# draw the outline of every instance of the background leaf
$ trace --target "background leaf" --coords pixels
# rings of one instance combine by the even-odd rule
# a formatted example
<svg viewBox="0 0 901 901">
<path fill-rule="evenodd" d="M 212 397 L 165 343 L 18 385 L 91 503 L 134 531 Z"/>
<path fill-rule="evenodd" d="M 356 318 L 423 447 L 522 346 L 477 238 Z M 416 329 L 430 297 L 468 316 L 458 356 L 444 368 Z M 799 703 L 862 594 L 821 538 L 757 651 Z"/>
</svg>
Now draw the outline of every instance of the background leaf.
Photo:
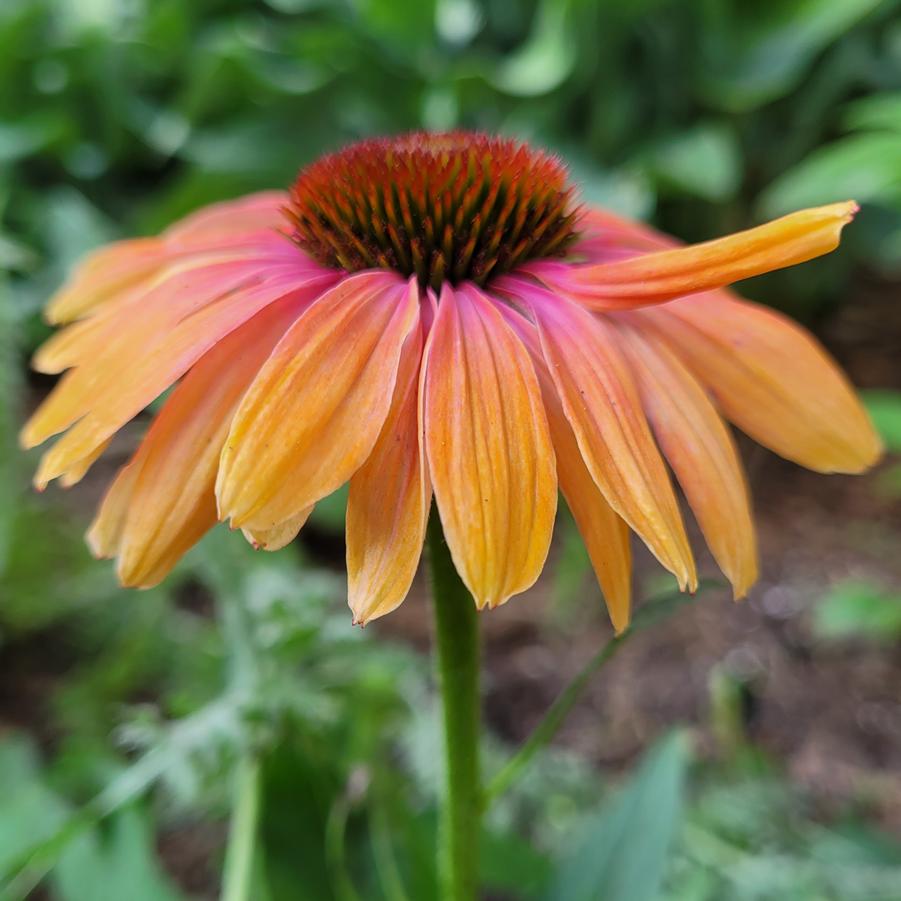
<svg viewBox="0 0 901 901">
<path fill-rule="evenodd" d="M 685 733 L 675 732 L 665 738 L 649 751 L 635 774 L 612 802 L 587 822 L 580 838 L 573 839 L 579 845 L 574 855 L 562 864 L 547 901 L 654 901 L 658 896 L 667 864 L 669 849 L 679 828 L 688 763 L 690 759 L 690 746 Z"/>
</svg>

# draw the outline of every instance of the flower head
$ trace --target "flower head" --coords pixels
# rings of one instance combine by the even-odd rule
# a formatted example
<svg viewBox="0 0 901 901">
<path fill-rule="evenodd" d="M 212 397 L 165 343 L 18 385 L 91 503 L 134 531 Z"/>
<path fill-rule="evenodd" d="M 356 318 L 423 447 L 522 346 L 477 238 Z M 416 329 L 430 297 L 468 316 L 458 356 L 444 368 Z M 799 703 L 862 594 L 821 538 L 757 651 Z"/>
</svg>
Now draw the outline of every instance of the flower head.
<svg viewBox="0 0 901 901">
<path fill-rule="evenodd" d="M 598 209 L 578 207 L 560 161 L 512 140 L 456 132 L 367 141 L 322 159 L 302 172 L 291 191 L 265 193 L 203 209 L 154 238 L 124 241 L 98 251 L 82 263 L 47 308 L 50 321 L 69 324 L 37 351 L 35 368 L 65 375 L 22 430 L 27 447 L 64 432 L 40 463 L 35 483 L 77 483 L 121 427 L 174 385 L 139 448 L 113 481 L 88 536 L 97 555 L 115 557 L 124 585 L 155 585 L 217 520 L 227 520 L 257 546 L 276 550 L 297 535 L 315 503 L 348 481 L 347 542 L 349 601 L 357 622 L 383 615 L 402 602 L 416 571 L 433 494 L 455 564 L 479 607 L 494 607 L 534 584 L 547 556 L 560 488 L 581 531 L 617 630 L 629 623 L 632 530 L 686 589 L 696 585 L 695 567 L 668 470 L 674 473 L 717 561 L 741 597 L 757 577 L 757 554 L 746 483 L 726 419 L 779 454 L 821 472 L 860 472 L 878 459 L 879 441 L 844 376 L 810 336 L 784 317 L 723 290 L 731 282 L 828 253 L 857 209 L 851 202 L 807 210 L 726 238 L 688 247 Z"/>
</svg>

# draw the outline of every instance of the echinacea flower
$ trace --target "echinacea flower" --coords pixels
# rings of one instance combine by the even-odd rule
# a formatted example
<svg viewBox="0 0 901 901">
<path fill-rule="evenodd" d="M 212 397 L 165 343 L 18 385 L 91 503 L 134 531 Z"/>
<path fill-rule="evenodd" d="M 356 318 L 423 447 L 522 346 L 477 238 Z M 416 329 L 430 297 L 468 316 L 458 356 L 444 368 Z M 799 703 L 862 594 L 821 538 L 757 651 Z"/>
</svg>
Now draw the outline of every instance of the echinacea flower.
<svg viewBox="0 0 901 901">
<path fill-rule="evenodd" d="M 88 536 L 96 555 L 116 558 L 122 584 L 145 587 L 158 582 L 217 520 L 227 520 L 259 548 L 278 549 L 297 535 L 315 503 L 348 481 L 347 560 L 350 606 L 358 623 L 385 614 L 403 601 L 418 565 L 433 493 L 455 567 L 480 608 L 496 606 L 535 583 L 548 553 L 560 487 L 581 531 L 617 630 L 626 627 L 630 604 L 630 531 L 634 531 L 685 590 L 696 586 L 696 571 L 667 464 L 678 481 L 718 564 L 741 597 L 756 579 L 757 555 L 746 481 L 725 419 L 780 455 L 819 472 L 860 472 L 878 459 L 880 443 L 845 377 L 810 335 L 778 313 L 724 291 L 731 282 L 829 253 L 857 209 L 851 201 L 807 210 L 722 239 L 685 248 L 645 227 L 577 203 L 560 160 L 511 140 L 457 132 L 364 141 L 303 169 L 291 191 L 265 193 L 205 208 L 155 237 L 121 241 L 90 256 L 49 304 L 48 319 L 68 325 L 37 352 L 36 369 L 65 374 L 22 431 L 26 447 L 65 432 L 41 460 L 35 483 L 77 483 L 119 429 L 174 385 L 139 447 L 113 481 Z"/>
</svg>

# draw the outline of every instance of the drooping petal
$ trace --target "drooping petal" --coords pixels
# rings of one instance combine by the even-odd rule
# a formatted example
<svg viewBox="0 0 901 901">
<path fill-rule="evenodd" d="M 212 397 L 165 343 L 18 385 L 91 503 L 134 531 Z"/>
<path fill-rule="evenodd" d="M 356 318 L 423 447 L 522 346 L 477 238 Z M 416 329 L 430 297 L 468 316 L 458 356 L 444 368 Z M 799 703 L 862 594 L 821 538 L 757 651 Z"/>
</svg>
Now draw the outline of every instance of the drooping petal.
<svg viewBox="0 0 901 901">
<path fill-rule="evenodd" d="M 280 550 L 288 545 L 295 539 L 313 511 L 314 507 L 310 506 L 288 520 L 270 529 L 262 530 L 242 529 L 243 535 L 254 548 L 272 552 Z"/>
<path fill-rule="evenodd" d="M 116 547 L 120 580 L 126 585 L 146 587 L 160 581 L 183 554 L 217 521 L 214 489 L 219 457 L 234 413 L 245 391 L 283 334 L 302 311 L 302 303 L 288 299 L 269 306 L 212 348 L 176 387 L 157 416 L 127 470 L 134 469 L 126 513 Z"/>
<path fill-rule="evenodd" d="M 594 481 L 585 464 L 575 436 L 563 410 L 552 379 L 545 365 L 536 329 L 520 315 L 508 309 L 501 308 L 505 318 L 529 350 L 538 377 L 556 459 L 559 485 L 586 546 L 596 576 L 602 591 L 614 629 L 619 635 L 629 625 L 631 611 L 631 551 L 629 526 L 612 509 Z"/>
<path fill-rule="evenodd" d="M 608 322 L 528 281 L 508 279 L 505 284 L 511 295 L 529 306 L 538 327 L 542 351 L 566 415 L 590 473 L 612 507 L 644 541 L 662 564 L 675 575 L 681 587 L 695 590 L 696 576 L 693 559 L 667 472 L 651 434 L 630 371 Z"/>
<path fill-rule="evenodd" d="M 170 226 L 162 233 L 169 245 L 201 240 L 213 241 L 232 236 L 287 226 L 287 220 L 283 212 L 288 200 L 287 192 L 270 190 L 258 192 L 234 199 L 208 205 L 192 213 Z"/>
<path fill-rule="evenodd" d="M 370 455 L 389 410 L 403 342 L 418 321 L 418 294 L 415 283 L 406 283 L 395 274 L 379 270 L 352 275 L 321 296 L 289 330 L 255 380 L 237 412 L 222 455 L 217 488 L 221 518 L 230 518 L 234 526 L 266 530 L 291 518 L 346 482 Z"/>
<path fill-rule="evenodd" d="M 418 391 L 423 345 L 423 330 L 417 327 L 407 338 L 402 352 L 392 404 L 375 446 L 367 461 L 351 478 L 346 514 L 348 600 L 355 622 L 363 624 L 396 608 L 405 598 L 415 574 L 422 551 L 431 499 L 431 489 L 423 462 L 418 413 Z"/>
<path fill-rule="evenodd" d="M 725 415 L 754 439 L 786 458 L 819 472 L 861 472 L 875 463 L 882 451 L 880 440 L 844 374 L 809 333 L 782 315 L 760 305 L 734 299 L 720 291 L 635 314 L 639 327 L 653 322 L 656 334 L 672 346 L 712 393 Z"/>
<path fill-rule="evenodd" d="M 858 208 L 852 201 L 800 211 L 761 226 L 723 238 L 695 245 L 631 256 L 627 259 L 571 267 L 560 271 L 555 287 L 588 307 L 599 310 L 626 309 L 659 303 L 685 295 L 722 287 L 746 278 L 806 261 L 829 252 L 838 246 L 841 230 L 853 217 Z"/>
<path fill-rule="evenodd" d="M 320 275 L 300 283 L 292 275 L 273 277 L 256 287 L 232 294 L 182 320 L 154 343 L 142 347 L 140 331 L 132 331 L 129 342 L 116 348 L 116 363 L 87 366 L 70 372 L 23 429 L 22 441 L 32 445 L 78 418 L 77 422 L 42 458 L 34 481 L 40 487 L 64 473 L 77 461 L 83 459 L 164 391 L 214 345 L 260 310 L 283 298 L 309 303 L 332 281 L 331 276 Z"/>
<path fill-rule="evenodd" d="M 619 329 L 633 369 L 645 409 L 659 444 L 679 481 L 716 561 L 733 585 L 735 598 L 743 597 L 757 578 L 757 548 L 746 479 L 731 435 L 704 391 L 692 375 L 666 346 L 643 337 L 637 330 L 623 324 Z"/>
<path fill-rule="evenodd" d="M 286 199 L 284 192 L 264 192 L 205 207 L 173 225 L 158 237 L 133 239 L 117 242 L 101 248 L 86 256 L 76 267 L 66 282 L 48 303 L 45 314 L 49 322 L 56 324 L 66 323 L 92 312 L 131 289 L 147 283 L 173 263 L 190 263 L 191 258 L 223 251 L 225 246 L 246 241 L 253 237 L 273 233 L 283 220 L 280 210 Z"/>
<path fill-rule="evenodd" d="M 118 552 L 127 514 L 135 483 L 140 472 L 140 461 L 134 459 L 127 464 L 121 467 L 107 490 L 96 515 L 87 533 L 87 543 L 92 553 L 98 558 L 105 559 L 114 558 Z"/>
<path fill-rule="evenodd" d="M 425 440 L 430 473 L 444 532 L 456 567 L 479 608 L 496 606 L 534 584 L 546 560 L 556 508 L 557 490 L 554 454 L 535 372 L 525 348 L 503 320 L 491 300 L 472 285 L 452 289 L 445 284 L 439 301 L 437 317 L 428 339 L 424 385 Z"/>
</svg>

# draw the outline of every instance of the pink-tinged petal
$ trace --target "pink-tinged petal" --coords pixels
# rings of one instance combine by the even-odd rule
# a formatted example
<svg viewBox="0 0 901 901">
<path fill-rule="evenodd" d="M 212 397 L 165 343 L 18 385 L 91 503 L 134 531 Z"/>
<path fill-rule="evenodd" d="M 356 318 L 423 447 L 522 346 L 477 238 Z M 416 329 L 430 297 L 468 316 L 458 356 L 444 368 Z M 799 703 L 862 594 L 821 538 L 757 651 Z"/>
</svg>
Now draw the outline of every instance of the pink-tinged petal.
<svg viewBox="0 0 901 901">
<path fill-rule="evenodd" d="M 236 414 L 222 457 L 217 488 L 221 516 L 240 528 L 269 529 L 293 517 L 347 481 L 369 456 L 389 411 L 403 342 L 418 322 L 418 292 L 414 283 L 407 284 L 395 274 L 380 270 L 351 275 L 319 298 L 288 332 L 254 382 Z"/>
<path fill-rule="evenodd" d="M 247 541 L 256 549 L 260 549 L 271 552 L 283 549 L 295 539 L 313 511 L 313 506 L 306 508 L 288 520 L 270 529 L 260 530 L 242 529 L 242 533 Z"/>
<path fill-rule="evenodd" d="M 733 299 L 725 292 L 715 292 L 634 315 L 639 328 L 651 323 L 659 337 L 668 343 L 711 392 L 725 415 L 754 439 L 788 459 L 817 471 L 857 473 L 876 463 L 883 449 L 867 414 L 840 369 L 810 334 L 781 314 L 759 305 Z"/>
<path fill-rule="evenodd" d="M 414 578 L 422 550 L 431 499 L 431 489 L 423 462 L 418 414 L 420 370 L 423 346 L 423 329 L 417 327 L 407 338 L 402 352 L 392 404 L 375 446 L 367 461 L 351 478 L 346 515 L 348 600 L 355 622 L 364 624 L 393 610 L 403 601 Z"/>
<path fill-rule="evenodd" d="M 546 560 L 556 508 L 557 490 L 554 454 L 535 372 L 524 346 L 506 324 L 491 300 L 472 285 L 452 289 L 445 284 L 439 301 L 437 317 L 428 339 L 424 388 L 424 410 L 426 450 L 435 497 L 447 541 L 456 567 L 479 608 L 496 606 L 533 585 Z"/>
<path fill-rule="evenodd" d="M 290 199 L 285 191 L 262 191 L 233 200 L 211 204 L 187 216 L 165 230 L 163 237 L 170 243 L 186 242 L 202 240 L 218 240 L 239 234 L 283 227 L 288 223 L 282 211 Z"/>
<path fill-rule="evenodd" d="M 214 488 L 219 458 L 232 418 L 240 400 L 278 341 L 301 312 L 303 306 L 289 299 L 272 305 L 218 343 L 196 364 L 170 395 L 127 469 L 135 469 L 124 523 L 120 532 L 117 548 L 119 578 L 124 585 L 146 587 L 160 581 L 177 561 L 217 520 Z"/>
<path fill-rule="evenodd" d="M 87 256 L 75 269 L 71 275 L 47 304 L 44 313 L 46 320 L 52 324 L 63 324 L 79 318 L 154 276 L 166 264 L 167 254 L 162 242 L 157 238 L 140 238 L 121 241 L 105 246 Z"/>
<path fill-rule="evenodd" d="M 567 419 L 544 361 L 538 336 L 534 326 L 518 313 L 501 308 L 506 320 L 516 332 L 530 353 L 538 377 L 556 459 L 559 485 L 586 546 L 596 577 L 601 588 L 614 629 L 619 634 L 628 627 L 631 610 L 631 551 L 629 526 L 612 509 L 594 481 L 584 461 L 575 436 Z"/>
<path fill-rule="evenodd" d="M 510 280 L 505 283 L 520 301 L 529 305 L 538 327 L 543 354 L 567 418 L 575 434 L 585 463 L 612 508 L 629 524 L 666 568 L 673 572 L 682 588 L 695 589 L 696 577 L 694 563 L 668 474 L 651 435 L 629 367 L 618 347 L 617 337 L 607 321 L 525 280 Z"/>
<path fill-rule="evenodd" d="M 625 309 L 660 303 L 681 296 L 722 287 L 743 279 L 806 261 L 834 250 L 838 245 L 842 228 L 852 219 L 858 208 L 852 201 L 801 211 L 781 218 L 767 224 L 712 241 L 690 246 L 648 253 L 617 261 L 572 266 L 554 283 L 554 287 L 588 307 L 600 310 Z"/>
<path fill-rule="evenodd" d="M 758 570 L 756 541 L 745 475 L 730 433 L 704 391 L 694 377 L 665 345 L 649 340 L 636 330 L 624 325 L 620 330 L 636 379 L 645 409 L 659 444 L 679 481 L 717 563 L 733 585 L 735 598 L 743 597 L 757 578 Z"/>
<path fill-rule="evenodd" d="M 113 243 L 86 256 L 48 304 L 44 314 L 51 323 L 65 323 L 89 313 L 128 292 L 146 284 L 175 262 L 184 263 L 202 255 L 232 250 L 248 249 L 255 243 L 279 240 L 283 245 L 291 246 L 276 230 L 286 222 L 280 211 L 286 200 L 284 192 L 266 192 L 244 198 L 206 207 L 175 224 L 158 237 L 133 239 Z"/>
<path fill-rule="evenodd" d="M 64 473 L 78 460 L 83 459 L 164 391 L 196 362 L 204 353 L 266 306 L 285 298 L 304 304 L 310 303 L 332 280 L 330 276 L 320 276 L 301 284 L 292 276 L 275 276 L 255 287 L 228 295 L 179 322 L 156 343 L 141 348 L 138 334 L 133 334 L 129 343 L 116 348 L 115 359 L 106 363 L 72 370 L 23 430 L 23 442 L 31 444 L 65 425 L 75 416 L 82 414 L 78 421 L 42 458 L 34 481 L 40 487 Z M 118 385 L 113 377 L 116 372 L 121 373 Z M 72 396 L 80 398 L 82 406 Z"/>
<path fill-rule="evenodd" d="M 243 246 L 217 246 L 208 252 L 169 256 L 157 272 L 135 284 L 117 291 L 88 315 L 52 336 L 35 354 L 33 365 L 39 371 L 53 373 L 85 363 L 96 364 L 99 356 L 137 332 L 143 335 L 161 331 L 224 294 L 258 283 L 277 275 L 293 275 L 300 281 L 329 273 L 279 235 L 272 234 Z"/>
</svg>

